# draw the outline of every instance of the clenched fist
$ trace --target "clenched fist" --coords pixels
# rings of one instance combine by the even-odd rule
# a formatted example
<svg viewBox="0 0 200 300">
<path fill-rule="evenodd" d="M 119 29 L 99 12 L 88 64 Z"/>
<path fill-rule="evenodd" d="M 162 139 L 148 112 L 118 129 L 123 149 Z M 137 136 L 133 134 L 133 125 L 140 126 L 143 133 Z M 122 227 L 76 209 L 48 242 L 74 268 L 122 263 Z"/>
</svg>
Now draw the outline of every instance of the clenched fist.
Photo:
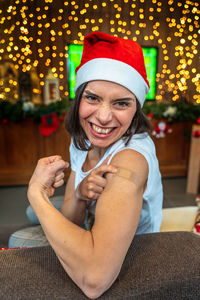
<svg viewBox="0 0 200 300">
<path fill-rule="evenodd" d="M 69 165 L 69 163 L 64 161 L 61 157 L 61 156 L 56 155 L 54 156 L 47 157 L 39 160 L 33 174 L 29 183 L 28 195 L 29 194 L 38 191 L 46 194 L 47 197 L 53 196 L 55 188 L 60 187 L 64 182 L 64 171 Z"/>
</svg>

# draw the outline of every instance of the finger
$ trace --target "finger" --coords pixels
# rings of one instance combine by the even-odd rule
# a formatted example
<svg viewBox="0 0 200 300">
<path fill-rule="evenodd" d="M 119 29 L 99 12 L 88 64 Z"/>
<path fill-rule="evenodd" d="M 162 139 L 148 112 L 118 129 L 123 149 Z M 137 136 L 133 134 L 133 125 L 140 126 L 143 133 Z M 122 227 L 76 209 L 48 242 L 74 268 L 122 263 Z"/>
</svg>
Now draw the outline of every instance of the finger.
<svg viewBox="0 0 200 300">
<path fill-rule="evenodd" d="M 61 173 L 57 173 L 55 178 L 55 182 L 60 180 L 64 178 L 65 175 L 64 172 L 59 172 Z"/>
<path fill-rule="evenodd" d="M 65 160 L 60 159 L 62 160 L 53 161 L 55 162 L 51 165 L 51 170 L 53 174 L 57 174 L 57 172 L 62 171 L 69 166 L 69 163 L 64 161 Z"/>
<path fill-rule="evenodd" d="M 101 176 L 97 175 L 92 175 L 94 176 L 90 176 L 88 179 L 88 183 L 92 183 L 101 187 L 104 188 L 107 182 L 105 178 Z"/>
<path fill-rule="evenodd" d="M 64 184 L 64 180 L 62 179 L 56 182 L 54 182 L 53 187 L 56 188 L 57 188 L 63 185 Z"/>
<path fill-rule="evenodd" d="M 95 200 L 97 200 L 99 198 L 100 194 L 101 193 L 95 193 L 97 192 L 90 191 L 88 194 L 88 198 L 90 201 Z"/>
<path fill-rule="evenodd" d="M 102 176 L 106 173 L 115 173 L 117 172 L 117 168 L 111 165 L 103 165 L 105 164 L 102 165 L 94 170 L 96 176 L 97 175 Z"/>
<path fill-rule="evenodd" d="M 45 157 L 39 160 L 39 162 L 47 164 L 55 163 L 54 162 L 62 159 L 63 158 L 59 155 L 55 155 L 53 156 Z"/>
<path fill-rule="evenodd" d="M 102 192 L 104 188 L 104 186 L 100 186 L 92 183 L 89 183 L 88 186 L 88 193 L 92 192 L 97 193 L 102 193 Z"/>
</svg>

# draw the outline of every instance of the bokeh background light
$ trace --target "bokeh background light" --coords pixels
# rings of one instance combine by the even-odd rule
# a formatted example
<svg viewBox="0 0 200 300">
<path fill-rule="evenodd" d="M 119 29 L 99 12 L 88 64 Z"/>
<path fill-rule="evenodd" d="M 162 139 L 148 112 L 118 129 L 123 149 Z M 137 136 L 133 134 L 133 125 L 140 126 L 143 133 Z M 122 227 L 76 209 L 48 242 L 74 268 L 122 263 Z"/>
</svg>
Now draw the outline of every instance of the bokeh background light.
<svg viewBox="0 0 200 300">
<path fill-rule="evenodd" d="M 101 31 L 128 39 L 132 39 L 138 42 L 143 46 L 158 46 L 158 60 L 156 78 L 157 83 L 156 100 L 161 101 L 167 100 L 177 101 L 184 96 L 189 102 L 200 103 L 200 56 L 199 52 L 200 34 L 200 1 L 156 0 L 92 0 L 72 1 L 50 0 L 22 0 L 8 1 L 0 0 L 0 102 L 12 97 L 14 102 L 18 99 L 17 80 L 11 78 L 8 83 L 4 80 L 1 66 L 8 61 L 16 71 L 16 76 L 21 72 L 30 72 L 34 68 L 37 72 L 41 91 L 44 84 L 44 79 L 50 67 L 55 76 L 59 78 L 61 97 L 69 95 L 67 56 L 69 43 L 81 44 L 85 35 L 92 31 Z"/>
</svg>

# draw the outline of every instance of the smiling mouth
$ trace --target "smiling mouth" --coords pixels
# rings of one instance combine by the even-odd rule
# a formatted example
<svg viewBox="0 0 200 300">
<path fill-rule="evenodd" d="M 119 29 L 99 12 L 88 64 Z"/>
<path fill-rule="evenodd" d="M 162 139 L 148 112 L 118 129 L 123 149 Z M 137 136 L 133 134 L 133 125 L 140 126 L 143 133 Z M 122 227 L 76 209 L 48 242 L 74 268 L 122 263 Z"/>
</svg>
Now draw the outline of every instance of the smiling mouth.
<svg viewBox="0 0 200 300">
<path fill-rule="evenodd" d="M 96 125 L 92 123 L 90 123 L 91 126 L 94 131 L 99 134 L 105 134 L 103 135 L 108 134 L 114 129 L 114 127 L 110 128 L 103 128 Z"/>
</svg>

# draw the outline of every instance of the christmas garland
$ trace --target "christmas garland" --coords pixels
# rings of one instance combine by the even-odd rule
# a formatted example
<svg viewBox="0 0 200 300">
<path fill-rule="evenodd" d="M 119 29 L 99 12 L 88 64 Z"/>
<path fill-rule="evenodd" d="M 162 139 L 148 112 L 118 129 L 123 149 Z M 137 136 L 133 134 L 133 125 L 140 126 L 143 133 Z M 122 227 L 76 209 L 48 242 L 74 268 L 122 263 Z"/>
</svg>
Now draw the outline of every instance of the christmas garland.
<svg viewBox="0 0 200 300">
<path fill-rule="evenodd" d="M 185 121 L 190 121 L 196 123 L 198 119 L 200 116 L 200 106 L 199 104 L 187 103 L 181 101 L 179 102 L 170 103 L 160 102 L 150 102 L 146 101 L 144 104 L 143 109 L 144 114 L 148 116 L 149 118 L 158 119 L 164 119 L 168 122 Z"/>
<path fill-rule="evenodd" d="M 2 122 L 5 124 L 9 121 L 15 122 L 19 122 L 26 118 L 27 117 L 31 117 L 36 121 L 40 121 L 42 116 L 50 115 L 51 113 L 55 114 L 59 117 L 61 117 L 66 114 L 66 113 L 69 109 L 71 102 L 66 98 L 64 98 L 60 101 L 59 101 L 52 103 L 48 105 L 35 105 L 31 102 L 25 102 L 19 101 L 14 104 L 9 102 L 10 101 L 0 101 L 0 122 Z"/>
</svg>

